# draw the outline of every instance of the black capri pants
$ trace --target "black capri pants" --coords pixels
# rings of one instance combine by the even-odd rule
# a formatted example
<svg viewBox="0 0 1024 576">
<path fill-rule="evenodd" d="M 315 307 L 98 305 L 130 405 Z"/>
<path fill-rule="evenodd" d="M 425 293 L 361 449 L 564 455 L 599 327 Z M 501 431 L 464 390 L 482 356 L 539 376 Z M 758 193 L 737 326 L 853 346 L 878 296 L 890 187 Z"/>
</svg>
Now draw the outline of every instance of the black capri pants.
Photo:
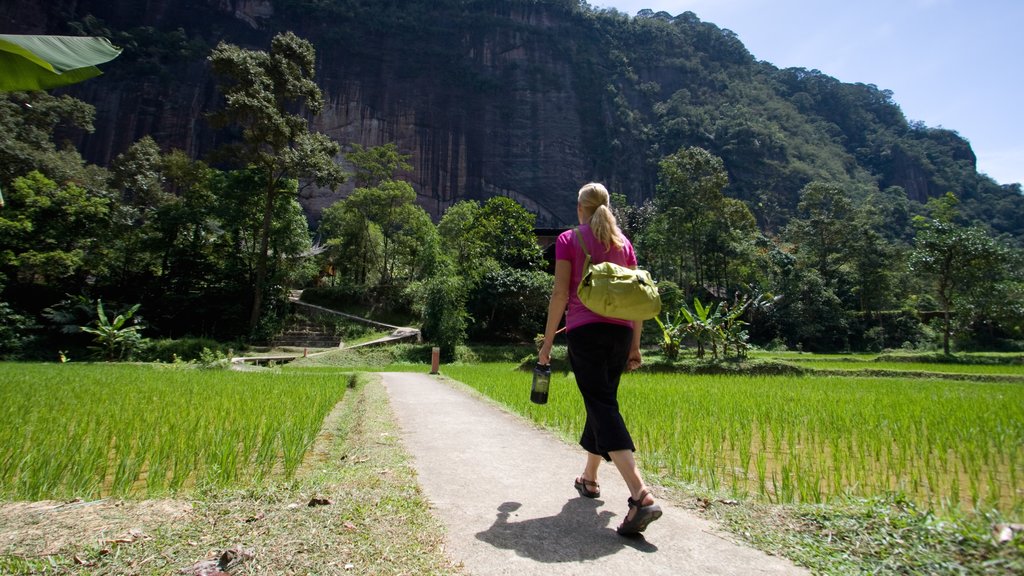
<svg viewBox="0 0 1024 576">
<path fill-rule="evenodd" d="M 606 461 L 610 461 L 609 452 L 627 449 L 635 452 L 635 447 L 619 410 L 617 392 L 621 375 L 625 369 L 633 334 L 632 327 L 601 322 L 586 324 L 567 332 L 569 360 L 586 409 L 586 420 L 579 444 L 589 453 L 601 455 Z"/>
</svg>

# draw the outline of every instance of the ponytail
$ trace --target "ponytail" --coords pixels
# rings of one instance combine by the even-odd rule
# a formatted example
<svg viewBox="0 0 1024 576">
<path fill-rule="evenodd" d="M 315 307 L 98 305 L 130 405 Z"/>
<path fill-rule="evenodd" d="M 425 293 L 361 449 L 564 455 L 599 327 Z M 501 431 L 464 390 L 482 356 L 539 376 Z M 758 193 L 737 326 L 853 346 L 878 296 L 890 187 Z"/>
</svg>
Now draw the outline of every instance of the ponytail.
<svg viewBox="0 0 1024 576">
<path fill-rule="evenodd" d="M 607 250 L 614 246 L 619 249 L 625 245 L 615 217 L 610 208 L 608 190 L 600 183 L 590 183 L 580 188 L 578 201 L 584 215 L 589 215 L 589 223 L 591 231 Z"/>
</svg>

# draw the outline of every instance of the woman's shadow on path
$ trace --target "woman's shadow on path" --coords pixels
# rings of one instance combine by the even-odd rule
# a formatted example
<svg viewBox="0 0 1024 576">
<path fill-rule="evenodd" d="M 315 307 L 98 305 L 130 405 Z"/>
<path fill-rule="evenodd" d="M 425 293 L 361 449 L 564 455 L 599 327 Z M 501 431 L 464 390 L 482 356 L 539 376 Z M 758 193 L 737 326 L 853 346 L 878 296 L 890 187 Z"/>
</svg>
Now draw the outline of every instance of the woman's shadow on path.
<svg viewBox="0 0 1024 576">
<path fill-rule="evenodd" d="M 558 515 L 509 523 L 510 516 L 522 506 L 517 502 L 505 502 L 498 507 L 497 517 L 490 528 L 476 534 L 477 539 L 499 548 L 513 550 L 520 556 L 546 563 L 573 562 L 592 560 L 617 553 L 627 547 L 648 553 L 657 551 L 657 547 L 649 543 L 641 536 L 627 538 L 619 535 L 609 525 L 610 519 L 616 515 L 609 511 L 597 511 L 602 501 L 586 498 L 569 499 Z"/>
</svg>

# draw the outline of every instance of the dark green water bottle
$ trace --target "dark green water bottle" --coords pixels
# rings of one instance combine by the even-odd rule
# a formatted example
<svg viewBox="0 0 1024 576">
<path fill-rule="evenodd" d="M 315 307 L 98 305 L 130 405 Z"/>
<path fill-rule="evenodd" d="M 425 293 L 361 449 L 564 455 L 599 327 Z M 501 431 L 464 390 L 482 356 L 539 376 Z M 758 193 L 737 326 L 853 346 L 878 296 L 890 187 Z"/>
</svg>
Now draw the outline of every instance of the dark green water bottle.
<svg viewBox="0 0 1024 576">
<path fill-rule="evenodd" d="M 551 369 L 550 365 L 545 365 L 537 363 L 533 371 L 533 376 L 531 392 L 531 401 L 537 404 L 546 404 L 548 399 L 548 395 L 551 373 Z"/>
</svg>

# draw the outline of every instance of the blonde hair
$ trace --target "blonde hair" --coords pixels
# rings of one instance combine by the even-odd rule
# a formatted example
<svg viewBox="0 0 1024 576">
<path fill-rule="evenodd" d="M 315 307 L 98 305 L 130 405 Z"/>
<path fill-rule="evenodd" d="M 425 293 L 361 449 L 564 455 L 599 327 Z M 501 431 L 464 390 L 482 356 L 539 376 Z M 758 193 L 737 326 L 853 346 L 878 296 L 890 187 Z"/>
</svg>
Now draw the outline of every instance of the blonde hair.
<svg viewBox="0 0 1024 576">
<path fill-rule="evenodd" d="M 607 251 L 613 245 L 617 248 L 622 248 L 624 244 L 616 219 L 610 208 L 610 196 L 606 188 L 601 183 L 588 183 L 579 190 L 578 197 L 578 204 L 589 223 L 592 233 L 604 246 Z"/>
</svg>

